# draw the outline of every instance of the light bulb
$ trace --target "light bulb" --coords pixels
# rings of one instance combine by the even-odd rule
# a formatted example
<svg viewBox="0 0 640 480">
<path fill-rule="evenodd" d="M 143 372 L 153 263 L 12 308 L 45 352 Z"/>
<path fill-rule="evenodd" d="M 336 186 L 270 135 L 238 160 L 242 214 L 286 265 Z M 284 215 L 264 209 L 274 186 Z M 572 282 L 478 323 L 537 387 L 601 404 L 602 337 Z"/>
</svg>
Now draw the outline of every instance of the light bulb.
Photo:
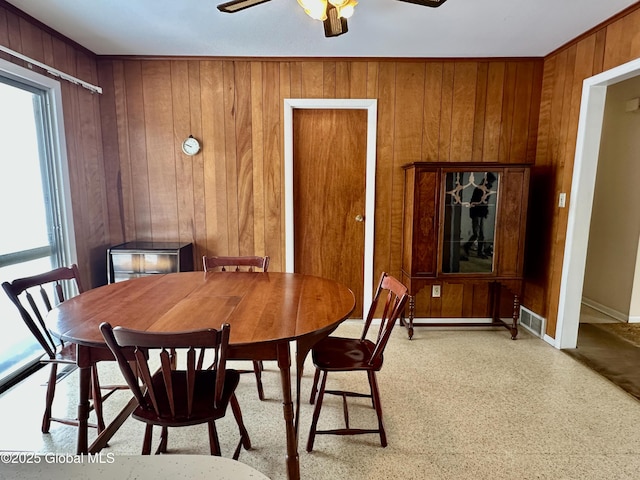
<svg viewBox="0 0 640 480">
<path fill-rule="evenodd" d="M 308 15 L 312 18 L 317 20 L 324 21 L 326 18 L 326 12 L 327 0 L 298 0 L 298 2 L 305 12 Z"/>
<path fill-rule="evenodd" d="M 353 14 L 355 10 L 355 6 L 353 5 L 347 5 L 339 9 L 339 15 L 343 18 L 347 19 L 351 17 Z"/>
<path fill-rule="evenodd" d="M 350 18 L 353 14 L 355 10 L 355 6 L 358 4 L 357 0 L 330 0 L 328 1 L 337 8 L 339 16 L 346 19 Z"/>
</svg>

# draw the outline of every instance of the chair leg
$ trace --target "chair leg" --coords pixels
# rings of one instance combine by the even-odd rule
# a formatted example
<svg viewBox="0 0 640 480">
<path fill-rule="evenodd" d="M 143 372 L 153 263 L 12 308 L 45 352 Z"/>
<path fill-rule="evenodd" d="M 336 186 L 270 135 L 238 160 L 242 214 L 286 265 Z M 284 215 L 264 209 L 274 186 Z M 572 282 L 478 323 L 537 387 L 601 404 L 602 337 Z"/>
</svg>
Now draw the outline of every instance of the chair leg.
<svg viewBox="0 0 640 480">
<path fill-rule="evenodd" d="M 372 372 L 367 370 L 367 376 L 371 394 L 370 397 L 372 408 L 376 409 L 376 401 L 375 397 L 373 393 L 375 387 L 374 386 L 375 378 L 375 374 L 372 378 Z"/>
<path fill-rule="evenodd" d="M 315 399 L 317 391 L 317 387 L 319 379 L 320 373 L 320 369 L 316 368 L 314 375 L 313 385 L 312 386 L 309 403 L 314 404 Z"/>
<path fill-rule="evenodd" d="M 209 421 L 208 424 L 209 437 L 210 447 L 210 451 L 211 455 L 219 456 L 221 455 L 220 448 L 215 421 Z"/>
<path fill-rule="evenodd" d="M 57 365 L 56 363 L 51 363 L 50 373 L 48 382 L 47 386 L 45 407 L 45 411 L 43 416 L 42 427 L 41 429 L 42 433 L 48 433 L 50 429 L 51 419 L 52 405 L 56 387 Z"/>
<path fill-rule="evenodd" d="M 105 424 L 103 416 L 102 401 L 102 395 L 99 382 L 97 365 L 95 363 L 91 368 L 91 385 L 93 401 L 93 408 L 95 412 L 97 421 L 97 433 L 100 434 L 105 428 Z"/>
<path fill-rule="evenodd" d="M 261 361 L 253 361 L 253 365 L 254 371 L 256 378 L 256 382 L 258 394 L 260 400 L 264 400 L 264 394 L 263 387 L 261 379 L 262 369 L 263 371 L 263 365 Z"/>
<path fill-rule="evenodd" d="M 163 425 L 161 432 L 161 436 L 159 445 L 156 454 L 165 453 L 167 452 L 168 440 L 168 427 L 164 426 Z"/>
<path fill-rule="evenodd" d="M 142 455 L 150 455 L 151 449 L 152 438 L 153 426 L 152 424 L 147 424 L 145 430 L 145 434 L 143 442 Z"/>
<path fill-rule="evenodd" d="M 238 425 L 241 438 L 241 442 L 246 451 L 251 448 L 251 443 L 249 435 L 247 430 L 244 424 L 240 407 L 236 396 L 234 392 L 230 399 L 230 403 L 234 417 Z"/>
<path fill-rule="evenodd" d="M 380 436 L 381 444 L 382 448 L 387 446 L 387 440 L 383 422 L 383 417 L 378 386 L 376 376 L 374 371 L 368 371 L 369 382 L 371 386 L 371 390 L 373 403 L 378 419 L 378 425 Z"/>
<path fill-rule="evenodd" d="M 325 391 L 326 384 L 328 372 L 323 372 L 320 388 L 319 392 L 315 401 L 315 406 L 312 419 L 306 450 L 310 453 L 312 451 L 316 433 L 317 425 L 319 418 L 321 408 Z M 316 372 L 316 375 L 319 375 L 320 371 L 319 368 Z"/>
</svg>

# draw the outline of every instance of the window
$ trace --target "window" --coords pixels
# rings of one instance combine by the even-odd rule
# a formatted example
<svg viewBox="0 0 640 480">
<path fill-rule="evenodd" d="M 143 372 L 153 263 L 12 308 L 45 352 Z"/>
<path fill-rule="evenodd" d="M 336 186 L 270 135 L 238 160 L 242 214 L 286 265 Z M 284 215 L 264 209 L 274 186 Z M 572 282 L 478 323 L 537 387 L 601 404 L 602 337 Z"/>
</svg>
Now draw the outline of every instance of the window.
<svg viewBox="0 0 640 480">
<path fill-rule="evenodd" d="M 2 230 L 0 237 L 0 281 L 4 282 L 42 272 L 61 265 L 67 265 L 75 260 L 73 247 L 67 170 L 59 86 L 58 82 L 0 59 L 0 134 L 0 223 Z M 3 292 L 0 296 L 0 314 L 3 319 L 3 333 L 0 337 L 0 388 L 21 375 L 37 362 L 43 352 L 22 321 L 16 309 Z"/>
</svg>

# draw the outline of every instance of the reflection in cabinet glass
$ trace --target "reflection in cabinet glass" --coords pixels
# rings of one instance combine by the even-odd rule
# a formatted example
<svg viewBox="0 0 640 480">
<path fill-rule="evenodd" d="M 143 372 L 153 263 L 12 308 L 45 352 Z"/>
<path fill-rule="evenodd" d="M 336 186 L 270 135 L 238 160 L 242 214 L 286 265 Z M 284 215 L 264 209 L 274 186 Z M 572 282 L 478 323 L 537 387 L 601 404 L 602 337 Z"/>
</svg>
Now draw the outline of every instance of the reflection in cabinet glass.
<svg viewBox="0 0 640 480">
<path fill-rule="evenodd" d="M 495 238 L 496 210 L 498 195 L 499 176 L 497 172 L 458 171 L 446 173 L 445 184 L 442 265 L 442 273 L 491 273 L 493 269 L 493 250 Z"/>
</svg>

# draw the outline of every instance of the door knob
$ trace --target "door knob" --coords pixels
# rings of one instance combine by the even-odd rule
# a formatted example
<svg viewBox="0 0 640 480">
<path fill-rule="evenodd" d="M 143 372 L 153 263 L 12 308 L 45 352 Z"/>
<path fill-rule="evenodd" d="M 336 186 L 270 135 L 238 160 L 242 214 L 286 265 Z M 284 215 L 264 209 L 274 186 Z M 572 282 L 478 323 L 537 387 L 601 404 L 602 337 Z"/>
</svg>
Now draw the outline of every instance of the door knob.
<svg viewBox="0 0 640 480">
<path fill-rule="evenodd" d="M 362 222 L 364 221 L 364 217 L 362 215 L 358 214 L 357 216 L 356 214 L 355 221 L 358 222 Z"/>
</svg>

